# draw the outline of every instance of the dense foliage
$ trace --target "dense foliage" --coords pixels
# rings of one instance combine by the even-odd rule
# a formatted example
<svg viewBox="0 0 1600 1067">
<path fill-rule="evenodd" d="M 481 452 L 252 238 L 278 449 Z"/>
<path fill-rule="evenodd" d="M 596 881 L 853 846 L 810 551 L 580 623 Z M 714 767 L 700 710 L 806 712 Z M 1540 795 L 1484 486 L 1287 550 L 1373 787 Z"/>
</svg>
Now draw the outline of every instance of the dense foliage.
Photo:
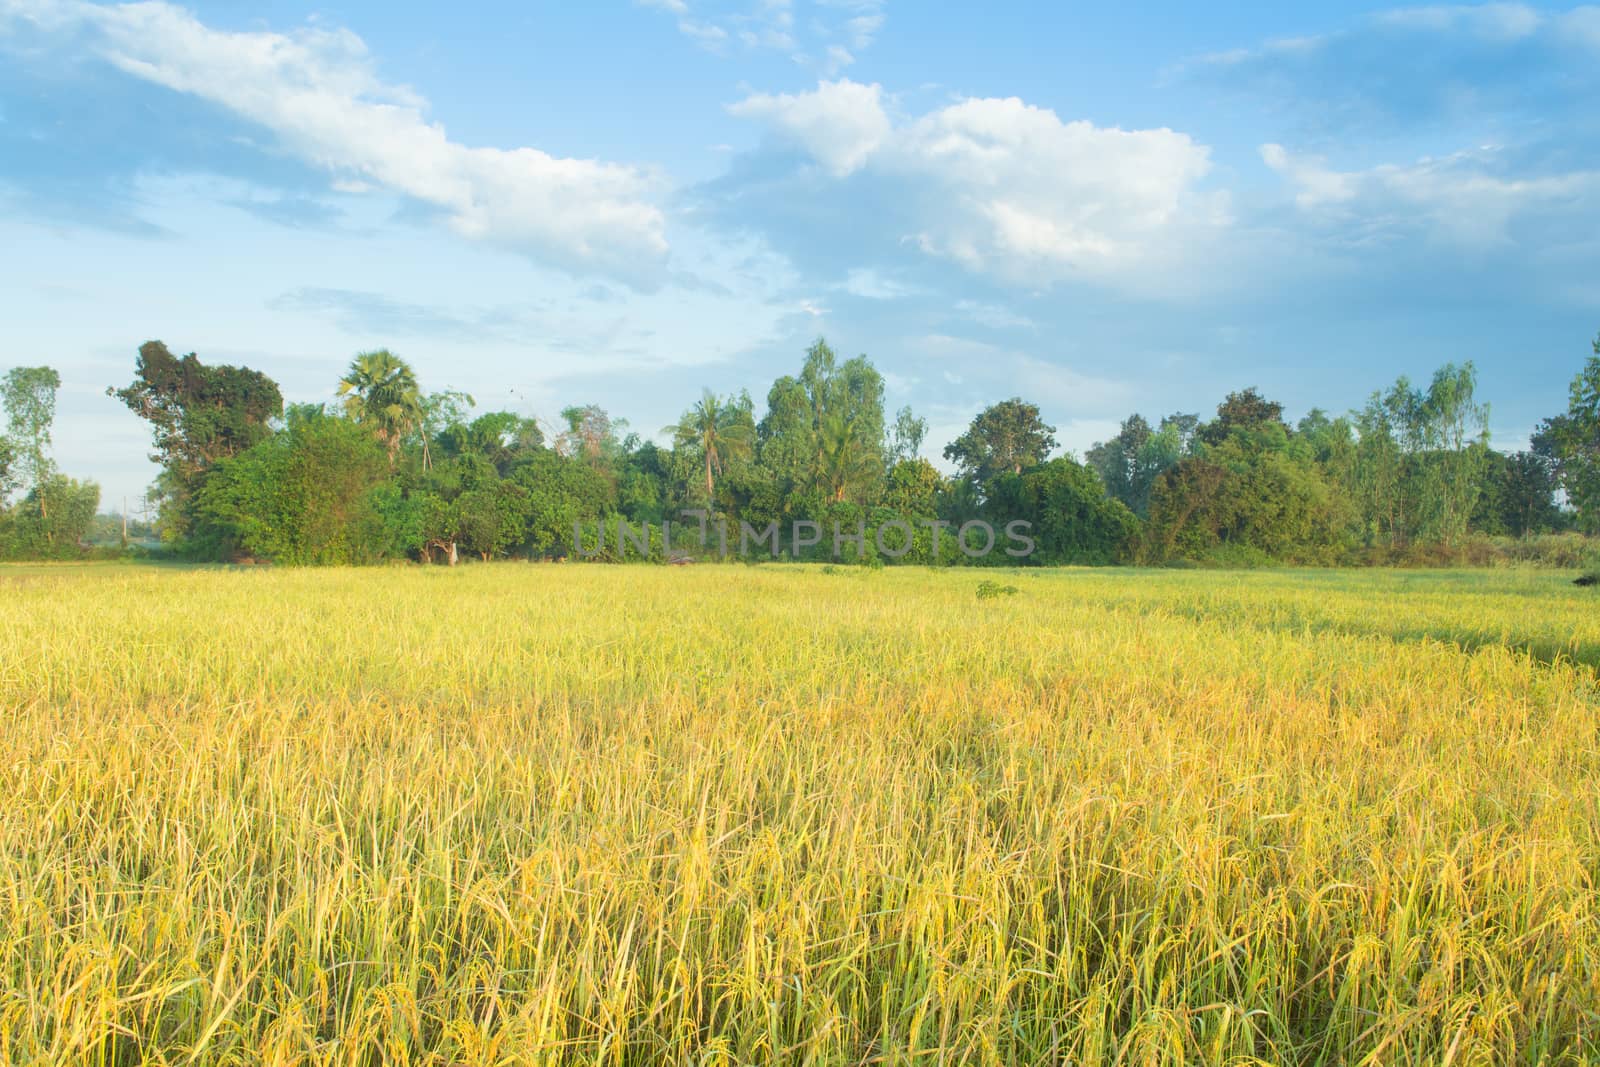
<svg viewBox="0 0 1600 1067">
<path fill-rule="evenodd" d="M 1403 377 L 1345 416 L 1314 409 L 1291 426 L 1281 405 L 1250 387 L 1227 395 L 1210 418 L 1180 411 L 1151 422 L 1136 412 L 1083 459 L 1056 455 L 1055 431 L 1034 404 L 1016 396 L 983 409 L 942 453 L 955 472 L 944 476 L 921 455 L 928 425 L 908 408 L 886 417 L 884 379 L 864 355 L 842 360 L 819 338 L 797 372 L 775 380 L 760 411 L 747 392 L 724 397 L 709 390 L 654 445 L 596 404 L 569 405 L 551 427 L 513 411 L 478 412 L 470 395 L 425 391 L 409 363 L 385 349 L 359 354 L 337 384 L 339 405 L 284 408 L 278 385 L 259 371 L 176 357 L 158 340 L 140 346 L 132 385 L 110 393 L 151 424 L 161 475 L 155 488 L 162 539 L 190 557 L 321 564 L 579 556 L 607 560 L 739 554 L 756 558 L 955 564 L 1168 563 L 1252 564 L 1433 563 L 1526 555 L 1539 534 L 1600 531 L 1600 345 L 1571 384 L 1569 409 L 1542 423 L 1528 450 L 1507 455 L 1492 449 L 1473 364 L 1445 365 L 1423 386 Z M 38 367 L 13 369 L 0 384 L 8 424 L 0 454 L 0 554 L 48 558 L 77 554 L 95 524 L 96 488 L 60 475 L 49 456 L 57 372 Z M 1588 551 L 1563 543 L 1544 555 L 1563 563 Z M 1005 551 L 972 552 L 1003 530 Z"/>
</svg>

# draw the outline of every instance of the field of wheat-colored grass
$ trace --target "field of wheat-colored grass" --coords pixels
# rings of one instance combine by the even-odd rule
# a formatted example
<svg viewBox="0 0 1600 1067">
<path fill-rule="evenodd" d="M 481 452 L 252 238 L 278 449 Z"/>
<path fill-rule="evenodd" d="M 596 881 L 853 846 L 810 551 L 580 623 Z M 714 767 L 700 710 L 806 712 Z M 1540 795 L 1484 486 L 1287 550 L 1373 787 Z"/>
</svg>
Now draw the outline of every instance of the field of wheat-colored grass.
<svg viewBox="0 0 1600 1067">
<path fill-rule="evenodd" d="M 980 573 L 730 566 L 667 568 L 506 565 L 335 571 L 0 568 L 0 1063 L 390 1064 L 651 1063 L 1487 1064 L 1600 1062 L 1600 689 L 1600 600 L 1556 574 L 1057 571 L 1001 575 L 1017 594 L 978 599 Z"/>
</svg>

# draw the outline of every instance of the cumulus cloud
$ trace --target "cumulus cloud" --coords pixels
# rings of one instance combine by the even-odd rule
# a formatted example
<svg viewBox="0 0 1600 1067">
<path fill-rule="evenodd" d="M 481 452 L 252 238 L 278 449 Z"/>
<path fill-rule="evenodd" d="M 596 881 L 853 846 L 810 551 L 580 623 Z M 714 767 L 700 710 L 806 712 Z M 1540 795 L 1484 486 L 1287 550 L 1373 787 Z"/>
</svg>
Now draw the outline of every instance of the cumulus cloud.
<svg viewBox="0 0 1600 1067">
<path fill-rule="evenodd" d="M 214 31 L 183 9 L 161 1 L 107 6 L 73 2 L 50 5 L 12 0 L 0 12 L 47 30 L 83 30 L 94 53 L 131 76 L 212 102 L 271 131 L 285 150 L 309 164 L 329 172 L 343 189 L 371 183 L 439 209 L 461 236 L 502 246 L 561 269 L 616 277 L 647 288 L 660 282 L 668 253 L 663 212 L 652 202 L 660 180 L 648 170 L 601 161 L 560 158 L 535 148 L 471 147 L 449 139 L 443 126 L 426 118 L 426 102 L 411 89 L 382 81 L 362 40 L 350 31 L 306 27 L 291 33 Z"/>
<path fill-rule="evenodd" d="M 888 114 L 880 87 L 844 80 L 821 82 L 815 91 L 782 95 L 756 94 L 732 106 L 732 114 L 762 122 L 779 142 L 806 152 L 834 180 L 860 174 L 891 185 L 911 213 L 899 238 L 927 253 L 1012 282 L 1040 285 L 1067 279 L 1125 278 L 1170 257 L 1181 238 L 1220 228 L 1227 222 L 1226 201 L 1198 187 L 1211 168 L 1209 149 L 1186 135 L 1166 128 L 1128 131 L 1081 121 L 1064 122 L 1052 111 L 1012 98 L 968 98 L 898 125 Z"/>
<path fill-rule="evenodd" d="M 734 116 L 761 121 L 785 141 L 804 150 L 836 176 L 842 177 L 861 167 L 891 134 L 891 122 L 883 106 L 881 86 L 865 85 L 844 79 L 820 82 L 816 91 L 794 94 L 754 94 L 728 108 Z"/>
</svg>

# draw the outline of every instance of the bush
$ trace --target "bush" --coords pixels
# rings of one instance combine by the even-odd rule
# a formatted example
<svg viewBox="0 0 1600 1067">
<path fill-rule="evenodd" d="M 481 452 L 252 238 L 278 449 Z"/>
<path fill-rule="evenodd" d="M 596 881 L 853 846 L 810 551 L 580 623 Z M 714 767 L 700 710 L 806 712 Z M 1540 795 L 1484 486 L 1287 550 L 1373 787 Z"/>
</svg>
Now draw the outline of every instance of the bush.
<svg viewBox="0 0 1600 1067">
<path fill-rule="evenodd" d="M 983 580 L 977 588 L 977 599 L 990 599 L 1016 595 L 1019 591 L 1016 586 L 1006 585 L 990 580 Z"/>
</svg>

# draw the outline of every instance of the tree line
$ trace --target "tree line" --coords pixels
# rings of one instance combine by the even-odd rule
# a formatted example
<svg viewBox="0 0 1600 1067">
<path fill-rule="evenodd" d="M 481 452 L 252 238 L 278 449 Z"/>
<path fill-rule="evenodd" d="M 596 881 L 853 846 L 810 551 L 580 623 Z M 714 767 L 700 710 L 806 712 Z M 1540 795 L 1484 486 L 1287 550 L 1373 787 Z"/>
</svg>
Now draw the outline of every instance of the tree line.
<svg viewBox="0 0 1600 1067">
<path fill-rule="evenodd" d="M 159 340 L 140 346 L 131 384 L 106 391 L 150 425 L 160 472 L 151 493 L 167 550 L 201 560 L 255 559 L 302 565 L 573 556 L 619 557 L 615 540 L 597 553 L 580 538 L 614 519 L 655 527 L 694 511 L 725 525 L 791 530 L 796 520 L 851 530 L 899 520 L 913 532 L 902 563 L 972 564 L 940 530 L 976 521 L 1031 524 L 1035 563 L 1331 564 L 1478 561 L 1551 532 L 1600 533 L 1600 341 L 1571 384 L 1568 409 L 1544 421 L 1524 452 L 1495 451 L 1472 363 L 1442 366 L 1425 385 L 1401 378 L 1346 415 L 1313 410 L 1291 426 L 1280 405 L 1250 388 L 1229 394 L 1209 417 L 1179 412 L 1151 421 L 1136 413 L 1080 459 L 1062 454 L 1038 407 L 1018 396 L 987 407 L 942 452 L 954 471 L 943 475 L 923 454 L 928 425 L 908 408 L 886 415 L 883 378 L 864 355 L 842 360 L 819 338 L 796 373 L 775 380 L 759 413 L 750 395 L 705 393 L 654 444 L 595 404 L 565 408 L 554 426 L 512 411 L 478 412 L 473 397 L 454 391 L 426 392 L 407 362 L 384 349 L 356 355 L 328 404 L 285 404 L 277 384 L 260 371 L 176 356 Z M 66 558 L 78 555 L 96 522 L 99 488 L 59 473 L 51 457 L 51 429 L 60 377 L 48 367 L 13 368 L 0 383 L 7 430 L 0 442 L 0 557 Z M 780 533 L 772 551 L 785 558 L 833 559 L 837 543 L 791 544 Z M 872 563 L 882 554 L 869 538 L 844 557 Z M 1583 552 L 1581 539 L 1569 536 L 1553 552 Z"/>
</svg>

